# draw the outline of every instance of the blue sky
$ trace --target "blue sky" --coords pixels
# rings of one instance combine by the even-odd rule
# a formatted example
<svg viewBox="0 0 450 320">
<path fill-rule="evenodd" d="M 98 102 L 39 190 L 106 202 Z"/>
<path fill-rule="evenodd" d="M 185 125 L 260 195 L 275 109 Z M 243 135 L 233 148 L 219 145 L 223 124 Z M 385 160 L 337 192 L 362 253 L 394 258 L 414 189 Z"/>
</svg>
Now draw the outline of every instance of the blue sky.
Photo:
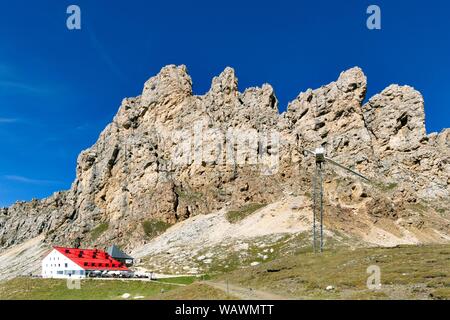
<svg viewBox="0 0 450 320">
<path fill-rule="evenodd" d="M 236 68 L 240 90 L 267 82 L 274 86 L 282 110 L 299 92 L 334 81 L 341 71 L 357 65 L 362 67 L 368 78 L 368 98 L 392 83 L 408 84 L 421 91 L 425 99 L 427 132 L 433 132 L 449 126 L 450 44 L 450 3 L 444 0 L 412 1 L 351 0 L 343 1 L 224 1 L 151 1 L 138 0 L 118 1 L 94 0 L 0 1 L 0 207 L 17 201 L 45 197 L 58 190 L 68 189 L 75 176 L 76 158 L 79 152 L 93 144 L 101 131 L 111 120 L 123 98 L 140 94 L 144 82 L 167 64 L 186 64 L 193 79 L 195 93 L 202 94 L 208 90 L 212 78 L 228 66 Z M 66 8 L 71 4 L 79 5 L 82 13 L 82 30 L 70 32 L 66 27 Z M 366 29 L 366 9 L 371 4 L 379 5 L 382 13 L 382 30 Z"/>
</svg>

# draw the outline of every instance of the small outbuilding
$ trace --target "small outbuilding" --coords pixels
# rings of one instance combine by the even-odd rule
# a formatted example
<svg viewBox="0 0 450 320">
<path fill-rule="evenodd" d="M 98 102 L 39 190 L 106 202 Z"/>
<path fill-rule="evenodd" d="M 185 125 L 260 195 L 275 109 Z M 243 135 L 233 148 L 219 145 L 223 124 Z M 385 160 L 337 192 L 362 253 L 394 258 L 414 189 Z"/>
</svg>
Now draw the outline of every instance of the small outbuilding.
<svg viewBox="0 0 450 320">
<path fill-rule="evenodd" d="M 129 266 L 133 265 L 134 261 L 134 258 L 128 255 L 121 250 L 115 245 L 111 245 L 107 250 L 106 252 L 114 259 L 118 261 L 119 261 L 127 266 Z"/>
</svg>

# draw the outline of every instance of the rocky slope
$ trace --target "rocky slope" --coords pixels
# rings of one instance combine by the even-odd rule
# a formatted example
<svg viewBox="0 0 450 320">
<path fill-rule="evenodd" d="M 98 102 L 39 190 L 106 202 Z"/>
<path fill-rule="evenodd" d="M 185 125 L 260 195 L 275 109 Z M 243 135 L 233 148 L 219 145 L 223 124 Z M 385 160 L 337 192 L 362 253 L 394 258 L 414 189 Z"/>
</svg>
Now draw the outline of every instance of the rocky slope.
<svg viewBox="0 0 450 320">
<path fill-rule="evenodd" d="M 197 215 L 238 208 L 253 203 L 269 204 L 281 200 L 285 195 L 302 196 L 309 195 L 313 168 L 313 159 L 303 156 L 303 149 L 324 146 L 328 155 L 345 165 L 355 168 L 372 179 L 372 183 L 365 183 L 338 168 L 327 167 L 325 178 L 326 223 L 332 224 L 336 229 L 361 238 L 369 237 L 374 225 L 398 234 L 400 228 L 416 234 L 423 243 L 449 241 L 450 129 L 427 135 L 424 123 L 424 102 L 420 93 L 408 86 L 391 85 L 364 104 L 367 82 L 361 69 L 353 68 L 342 73 L 336 81 L 315 90 L 309 89 L 289 104 L 286 112 L 279 114 L 276 96 L 270 84 L 238 92 L 235 70 L 228 68 L 212 80 L 211 90 L 201 96 L 192 94 L 192 82 L 185 66 L 170 65 L 163 68 L 160 73 L 147 81 L 140 96 L 123 100 L 117 114 L 92 147 L 82 152 L 78 157 L 75 180 L 70 190 L 56 193 L 49 198 L 25 203 L 21 202 L 0 210 L 0 246 L 3 250 L 39 236 L 44 237 L 47 244 L 101 246 L 114 242 L 132 250 L 151 241 L 152 234 L 145 226 L 161 221 L 170 225 Z"/>
</svg>

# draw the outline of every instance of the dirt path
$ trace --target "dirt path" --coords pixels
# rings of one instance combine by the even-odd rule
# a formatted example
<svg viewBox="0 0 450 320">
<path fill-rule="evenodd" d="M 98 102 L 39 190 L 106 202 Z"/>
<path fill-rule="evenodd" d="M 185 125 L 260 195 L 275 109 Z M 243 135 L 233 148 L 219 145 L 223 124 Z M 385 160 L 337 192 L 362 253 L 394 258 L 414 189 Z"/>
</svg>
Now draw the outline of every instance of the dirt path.
<svg viewBox="0 0 450 320">
<path fill-rule="evenodd" d="M 240 299 L 247 300 L 285 300 L 289 299 L 289 298 L 268 292 L 263 291 L 250 288 L 241 287 L 233 284 L 228 284 L 224 282 L 202 281 L 201 283 L 205 284 L 217 289 L 221 290 L 230 295 Z"/>
</svg>

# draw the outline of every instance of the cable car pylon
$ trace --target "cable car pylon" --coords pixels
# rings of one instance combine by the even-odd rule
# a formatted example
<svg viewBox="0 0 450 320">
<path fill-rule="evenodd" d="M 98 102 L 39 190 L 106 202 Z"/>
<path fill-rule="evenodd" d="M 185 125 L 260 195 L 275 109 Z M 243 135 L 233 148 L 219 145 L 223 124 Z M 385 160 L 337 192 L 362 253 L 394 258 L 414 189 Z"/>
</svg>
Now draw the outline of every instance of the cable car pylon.
<svg viewBox="0 0 450 320">
<path fill-rule="evenodd" d="M 312 228 L 313 238 L 313 250 L 316 254 L 318 250 L 321 254 L 323 251 L 323 179 L 323 173 L 325 162 L 339 167 L 367 181 L 371 181 L 369 179 L 360 173 L 341 164 L 340 164 L 332 159 L 325 156 L 325 151 L 323 147 L 319 147 L 312 151 L 304 149 L 304 157 L 311 153 L 315 158 L 315 167 L 313 179 L 312 178 L 313 184 L 312 202 L 313 210 L 313 224 Z M 317 244 L 317 224 L 319 224 L 319 247 Z"/>
</svg>

